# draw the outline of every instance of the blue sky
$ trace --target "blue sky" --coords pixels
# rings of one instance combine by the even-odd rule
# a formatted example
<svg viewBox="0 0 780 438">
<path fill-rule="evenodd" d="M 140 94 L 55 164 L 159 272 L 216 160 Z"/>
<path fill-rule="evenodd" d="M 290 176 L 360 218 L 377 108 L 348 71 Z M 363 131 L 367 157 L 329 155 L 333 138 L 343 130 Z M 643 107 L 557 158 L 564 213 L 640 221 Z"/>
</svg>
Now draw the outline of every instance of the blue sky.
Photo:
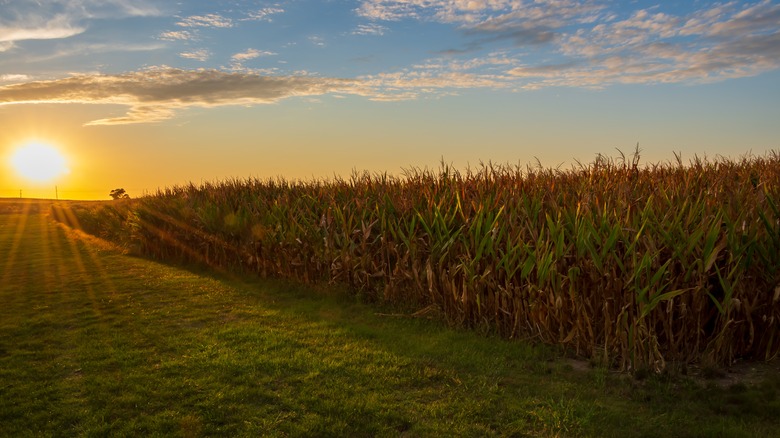
<svg viewBox="0 0 780 438">
<path fill-rule="evenodd" d="M 211 165 L 183 160 L 163 178 L 148 177 L 138 184 L 144 186 L 235 176 L 276 175 L 299 177 L 342 174 L 355 168 L 395 173 L 403 166 L 428 166 L 443 158 L 462 166 L 480 161 L 531 162 L 535 156 L 551 166 L 572 159 L 588 161 L 597 153 L 631 149 L 638 141 L 651 160 L 673 159 L 670 151 L 734 155 L 778 148 L 780 106 L 780 4 L 776 1 L 688 2 L 536 0 L 280 1 L 143 1 L 51 0 L 47 2 L 0 0 L 0 123 L 17 125 L 22 113 L 29 133 L 7 134 L 3 148 L 13 148 L 15 139 L 47 131 L 34 125 L 58 118 L 49 141 L 66 143 L 75 155 L 98 155 L 93 149 L 119 147 L 145 153 L 172 151 L 180 158 L 186 151 Z M 134 137 L 151 146 L 132 145 L 127 139 Z M 243 159 L 228 161 L 229 152 Z M 229 137 L 229 146 L 216 144 Z"/>
</svg>

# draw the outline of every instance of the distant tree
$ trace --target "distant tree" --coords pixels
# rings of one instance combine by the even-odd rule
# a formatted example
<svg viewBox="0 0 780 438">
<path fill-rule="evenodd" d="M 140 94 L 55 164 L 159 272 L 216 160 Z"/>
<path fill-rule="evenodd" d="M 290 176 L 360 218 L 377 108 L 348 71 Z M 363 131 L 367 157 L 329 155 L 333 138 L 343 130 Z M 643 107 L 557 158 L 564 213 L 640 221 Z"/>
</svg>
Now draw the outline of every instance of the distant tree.
<svg viewBox="0 0 780 438">
<path fill-rule="evenodd" d="M 129 196 L 123 188 L 119 188 L 115 189 L 110 192 L 110 196 L 115 200 L 122 199 L 126 199 L 130 198 Z"/>
</svg>

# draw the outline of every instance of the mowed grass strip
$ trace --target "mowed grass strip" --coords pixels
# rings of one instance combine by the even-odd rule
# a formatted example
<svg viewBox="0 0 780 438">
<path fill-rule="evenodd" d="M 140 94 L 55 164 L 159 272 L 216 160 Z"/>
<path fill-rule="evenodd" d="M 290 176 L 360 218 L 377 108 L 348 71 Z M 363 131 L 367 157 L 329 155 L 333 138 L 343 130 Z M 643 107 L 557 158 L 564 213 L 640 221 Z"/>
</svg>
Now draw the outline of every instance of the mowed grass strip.
<svg viewBox="0 0 780 438">
<path fill-rule="evenodd" d="M 639 383 L 599 368 L 576 370 L 551 349 L 448 329 L 436 321 L 389 316 L 335 292 L 309 290 L 294 285 L 196 272 L 123 255 L 94 239 L 75 234 L 38 213 L 0 214 L 0 436 L 564 436 L 770 436 L 778 434 L 780 380 L 775 375 L 755 386 L 703 387 L 685 379 L 652 378 Z"/>
</svg>

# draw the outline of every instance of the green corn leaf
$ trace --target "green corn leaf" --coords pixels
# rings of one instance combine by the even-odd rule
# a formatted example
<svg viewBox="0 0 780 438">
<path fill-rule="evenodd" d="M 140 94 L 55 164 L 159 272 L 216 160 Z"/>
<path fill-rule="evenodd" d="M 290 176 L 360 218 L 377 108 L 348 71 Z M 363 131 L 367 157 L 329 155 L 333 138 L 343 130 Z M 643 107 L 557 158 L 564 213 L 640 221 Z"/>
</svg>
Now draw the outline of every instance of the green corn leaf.
<svg viewBox="0 0 780 438">
<path fill-rule="evenodd" d="M 639 317 L 640 319 L 646 316 L 662 302 L 669 300 L 693 289 L 689 288 L 686 289 L 679 289 L 659 294 L 654 295 L 648 304 L 643 308 L 641 313 Z"/>
<path fill-rule="evenodd" d="M 652 287 L 658 284 L 661 280 L 672 260 L 670 259 L 659 268 L 659 270 L 655 273 L 651 279 L 650 283 L 651 287 Z"/>
<path fill-rule="evenodd" d="M 534 267 L 536 263 L 535 254 L 529 253 L 523 265 L 521 273 L 521 279 L 528 279 L 530 274 Z"/>
<path fill-rule="evenodd" d="M 712 294 L 709 290 L 705 291 L 711 300 L 715 305 L 717 309 L 720 314 L 725 314 L 725 312 L 721 304 Z"/>
</svg>

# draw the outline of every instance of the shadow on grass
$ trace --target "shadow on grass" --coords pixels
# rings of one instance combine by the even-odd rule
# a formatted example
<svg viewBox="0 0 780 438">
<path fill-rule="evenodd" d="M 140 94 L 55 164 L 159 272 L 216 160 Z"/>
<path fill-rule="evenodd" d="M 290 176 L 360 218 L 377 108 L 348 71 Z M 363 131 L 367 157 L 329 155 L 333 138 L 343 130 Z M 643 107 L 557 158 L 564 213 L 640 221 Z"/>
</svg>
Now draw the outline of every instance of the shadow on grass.
<svg viewBox="0 0 780 438">
<path fill-rule="evenodd" d="M 600 368 L 576 370 L 553 348 L 491 337 L 447 327 L 442 321 L 390 316 L 399 312 L 363 303 L 339 290 L 155 262 L 130 256 L 36 217 L 27 218 L 23 234 L 0 227 L 0 247 L 11 241 L 16 249 L 12 265 L 7 265 L 0 293 L 0 435 L 58 435 L 419 436 L 770 436 L 778 427 L 777 382 L 724 389 L 699 385 L 687 379 L 652 376 L 640 382 Z"/>
</svg>

